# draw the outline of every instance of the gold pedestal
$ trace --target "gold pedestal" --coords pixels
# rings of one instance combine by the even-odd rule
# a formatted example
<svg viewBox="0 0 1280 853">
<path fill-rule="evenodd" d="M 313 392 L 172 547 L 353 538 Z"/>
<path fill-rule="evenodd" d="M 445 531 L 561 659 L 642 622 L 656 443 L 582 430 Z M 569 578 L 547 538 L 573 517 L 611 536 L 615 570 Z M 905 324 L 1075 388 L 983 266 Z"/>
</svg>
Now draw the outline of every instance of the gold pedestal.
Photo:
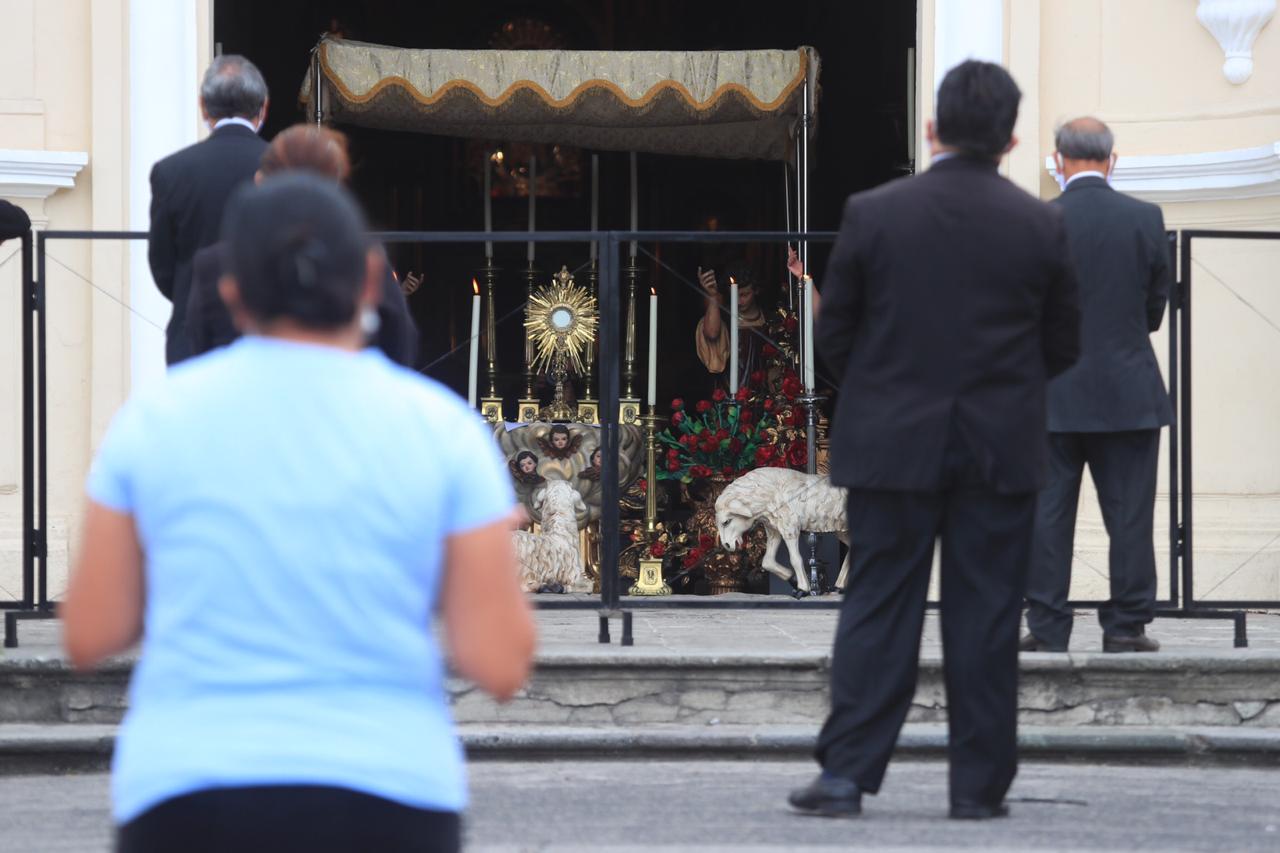
<svg viewBox="0 0 1280 853">
<path fill-rule="evenodd" d="M 577 422 L 590 425 L 599 425 L 599 404 L 597 400 L 592 398 L 583 398 L 577 402 Z"/>
<path fill-rule="evenodd" d="M 653 596 L 663 596 L 673 594 L 670 586 L 663 580 L 662 573 L 663 560 L 657 558 L 649 557 L 642 557 L 639 562 L 639 576 L 630 589 L 630 595 Z"/>
<path fill-rule="evenodd" d="M 502 398 L 498 397 L 486 397 L 481 399 L 480 404 L 480 411 L 483 418 L 490 423 L 496 425 L 503 421 L 503 416 L 502 412 L 503 402 Z"/>
<path fill-rule="evenodd" d="M 539 421 L 539 414 L 541 407 L 541 401 L 535 398 L 523 398 L 518 401 L 518 415 L 516 419 L 518 423 L 533 423 Z"/>
<path fill-rule="evenodd" d="M 623 424 L 639 424 L 641 415 L 641 401 L 637 398 L 622 398 L 619 402 L 619 422 Z"/>
</svg>

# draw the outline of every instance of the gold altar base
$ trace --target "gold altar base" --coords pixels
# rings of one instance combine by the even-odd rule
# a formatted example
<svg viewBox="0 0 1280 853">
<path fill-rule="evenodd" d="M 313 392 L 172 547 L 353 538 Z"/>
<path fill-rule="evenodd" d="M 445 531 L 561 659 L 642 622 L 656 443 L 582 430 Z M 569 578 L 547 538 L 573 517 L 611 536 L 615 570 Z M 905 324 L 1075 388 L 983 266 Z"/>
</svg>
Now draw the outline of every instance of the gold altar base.
<svg viewBox="0 0 1280 853">
<path fill-rule="evenodd" d="M 503 418 L 502 412 L 503 404 L 502 398 L 498 397 L 486 397 L 481 399 L 480 404 L 480 412 L 483 418 L 490 423 L 496 425 L 502 422 Z"/>
<path fill-rule="evenodd" d="M 536 398 L 523 398 L 518 401 L 518 412 L 517 423 L 533 423 L 540 420 L 539 414 L 541 407 L 541 402 Z"/>
<path fill-rule="evenodd" d="M 639 562 L 639 576 L 631 588 L 629 594 L 640 596 L 664 596 L 673 594 L 670 586 L 663 580 L 662 573 L 663 560 L 657 558 L 649 557 L 642 557 Z"/>
<path fill-rule="evenodd" d="M 622 398 L 619 402 L 619 422 L 623 424 L 639 424 L 641 413 L 641 401 L 637 398 Z"/>
<path fill-rule="evenodd" d="M 577 402 L 577 422 L 590 425 L 599 425 L 599 404 L 597 400 L 592 398 L 583 398 Z"/>
</svg>

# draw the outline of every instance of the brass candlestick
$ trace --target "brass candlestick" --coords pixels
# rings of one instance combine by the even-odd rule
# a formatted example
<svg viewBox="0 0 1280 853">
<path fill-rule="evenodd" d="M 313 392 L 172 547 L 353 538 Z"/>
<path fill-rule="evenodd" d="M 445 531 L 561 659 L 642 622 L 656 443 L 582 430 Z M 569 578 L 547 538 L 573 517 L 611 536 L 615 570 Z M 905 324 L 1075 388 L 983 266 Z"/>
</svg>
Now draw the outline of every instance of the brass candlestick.
<svg viewBox="0 0 1280 853">
<path fill-rule="evenodd" d="M 524 396 L 518 401 L 518 422 L 529 423 L 539 420 L 540 402 L 535 392 L 536 374 L 534 368 L 534 345 L 527 323 L 529 312 L 529 304 L 532 297 L 537 271 L 531 260 L 525 271 L 526 287 L 525 320 L 526 318 L 525 335 Z"/>
<path fill-rule="evenodd" d="M 640 270 L 633 255 L 628 265 L 623 269 L 627 278 L 627 296 L 624 359 L 623 371 L 624 391 L 619 403 L 619 421 L 624 424 L 635 424 L 641 420 L 641 410 L 640 401 L 634 390 L 634 383 L 636 376 L 636 347 L 637 327 L 636 323 L 638 276 Z"/>
<path fill-rule="evenodd" d="M 599 425 L 599 403 L 595 393 L 595 378 L 594 374 L 596 353 L 598 342 L 598 335 L 596 340 L 592 340 L 585 349 L 584 357 L 583 396 L 577 401 L 577 420 L 583 424 Z M 589 295 L 594 299 L 598 298 L 598 261 L 594 260 L 590 263 L 587 276 Z"/>
<path fill-rule="evenodd" d="M 658 535 L 657 518 L 656 458 L 657 452 L 656 431 L 662 420 L 651 406 L 647 415 L 640 418 L 646 430 L 646 479 L 645 534 L 647 542 L 644 554 L 639 561 L 639 575 L 631 590 L 631 595 L 658 596 L 673 594 L 671 588 L 662 578 L 663 560 L 652 555 L 652 546 Z"/>
<path fill-rule="evenodd" d="M 503 421 L 503 401 L 497 390 L 496 327 L 496 309 L 495 292 L 498 269 L 490 256 L 480 273 L 485 283 L 485 334 L 488 386 L 488 394 L 480 399 L 482 417 L 495 425 Z"/>
</svg>

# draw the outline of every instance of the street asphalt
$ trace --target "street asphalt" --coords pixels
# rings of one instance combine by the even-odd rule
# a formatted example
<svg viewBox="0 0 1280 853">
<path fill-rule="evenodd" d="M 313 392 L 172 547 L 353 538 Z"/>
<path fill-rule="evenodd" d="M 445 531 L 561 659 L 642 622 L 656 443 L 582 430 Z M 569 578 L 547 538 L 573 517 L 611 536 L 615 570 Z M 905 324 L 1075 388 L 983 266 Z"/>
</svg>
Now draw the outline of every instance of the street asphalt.
<svg viewBox="0 0 1280 853">
<path fill-rule="evenodd" d="M 1280 849 L 1280 772 L 1255 768 L 1025 764 L 1010 794 L 1011 818 L 970 824 L 946 820 L 946 766 L 934 760 L 893 764 L 881 795 L 865 799 L 862 819 L 835 821 L 791 815 L 783 802 L 788 788 L 806 783 L 814 770 L 808 761 L 548 761 L 479 761 L 471 767 L 473 802 L 467 821 L 468 851 L 729 851 L 840 850 L 934 851 L 971 848 L 998 851 L 1272 851 Z M 0 848 L 11 853 L 91 853 L 110 849 L 106 775 L 0 777 Z"/>
</svg>

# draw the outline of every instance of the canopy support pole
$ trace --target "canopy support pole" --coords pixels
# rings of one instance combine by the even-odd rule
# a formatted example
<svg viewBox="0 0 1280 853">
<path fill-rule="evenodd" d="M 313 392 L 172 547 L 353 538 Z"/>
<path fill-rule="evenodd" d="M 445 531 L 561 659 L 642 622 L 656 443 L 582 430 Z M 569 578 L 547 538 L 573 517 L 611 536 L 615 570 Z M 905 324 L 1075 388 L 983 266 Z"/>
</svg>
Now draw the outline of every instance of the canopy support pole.
<svg viewBox="0 0 1280 853">
<path fill-rule="evenodd" d="M 323 78 L 320 65 L 320 42 L 312 51 L 311 61 L 312 89 L 312 102 L 314 123 L 319 127 L 323 122 Z"/>
</svg>

